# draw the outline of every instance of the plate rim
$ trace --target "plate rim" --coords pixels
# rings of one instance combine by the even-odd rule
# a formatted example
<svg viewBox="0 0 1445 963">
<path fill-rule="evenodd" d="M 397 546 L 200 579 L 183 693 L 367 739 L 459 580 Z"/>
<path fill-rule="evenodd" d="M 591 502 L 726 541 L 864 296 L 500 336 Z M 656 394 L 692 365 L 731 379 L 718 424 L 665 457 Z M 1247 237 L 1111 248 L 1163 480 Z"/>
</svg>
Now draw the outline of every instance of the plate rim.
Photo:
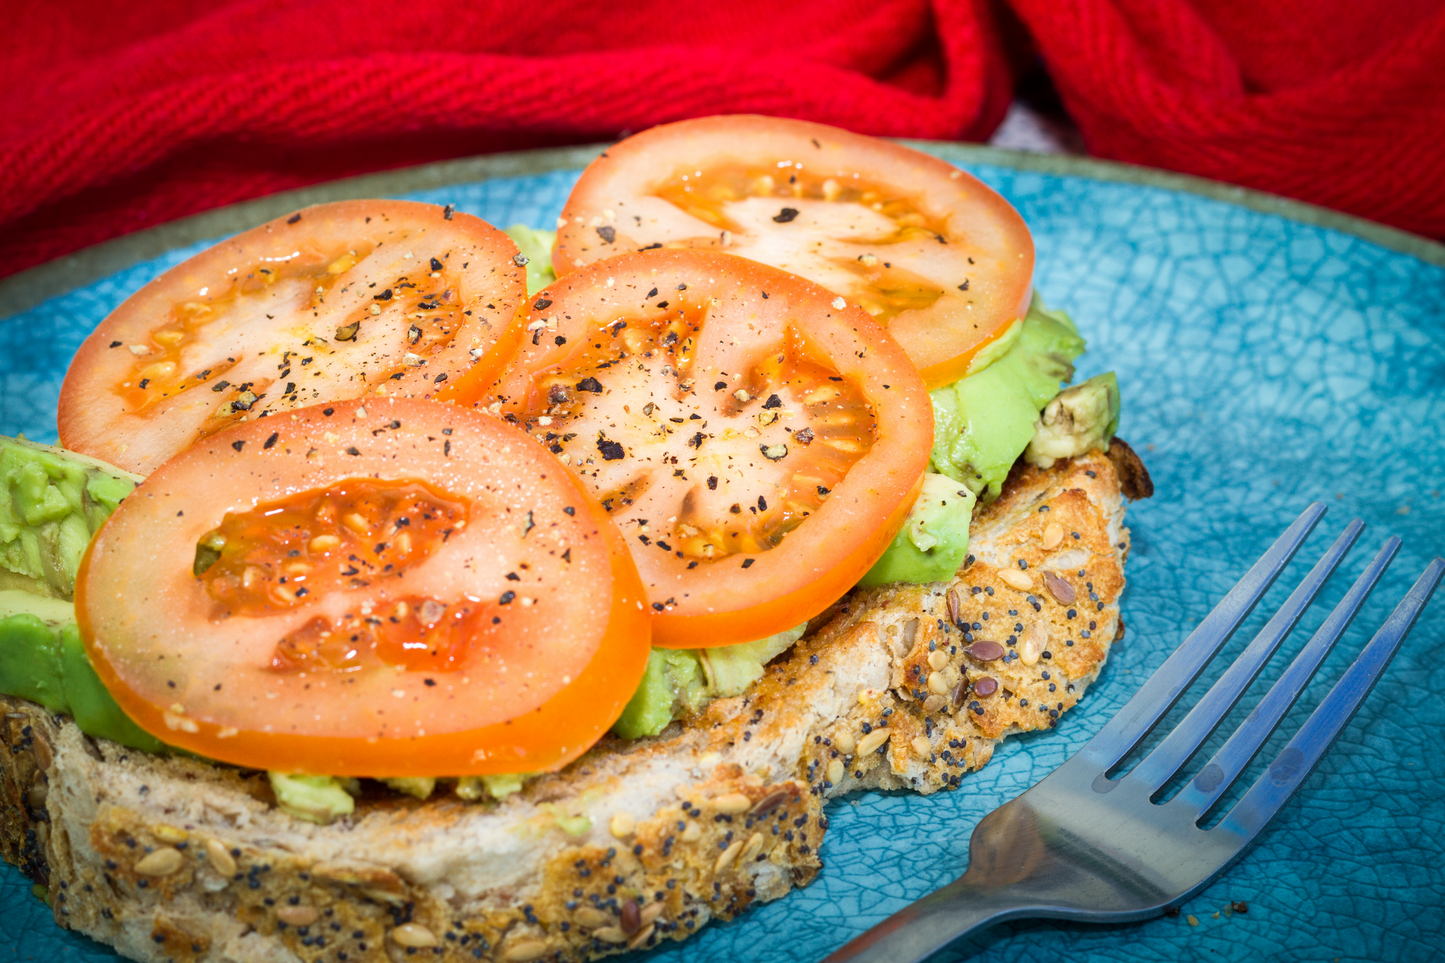
<svg viewBox="0 0 1445 963">
<path fill-rule="evenodd" d="M 566 169 L 581 169 L 614 142 L 602 142 L 564 147 L 504 152 L 427 163 L 323 182 L 231 204 L 116 237 L 0 279 L 0 322 L 45 302 L 184 245 L 233 234 L 306 206 L 329 201 L 401 194 L 507 177 L 531 176 Z M 1445 269 L 1445 244 L 1357 216 L 1241 186 L 1180 173 L 1087 156 L 1034 153 L 955 141 L 900 139 L 900 143 L 966 163 L 983 164 L 1047 174 L 1138 185 L 1197 195 L 1305 224 L 1351 234 L 1379 246 Z"/>
</svg>

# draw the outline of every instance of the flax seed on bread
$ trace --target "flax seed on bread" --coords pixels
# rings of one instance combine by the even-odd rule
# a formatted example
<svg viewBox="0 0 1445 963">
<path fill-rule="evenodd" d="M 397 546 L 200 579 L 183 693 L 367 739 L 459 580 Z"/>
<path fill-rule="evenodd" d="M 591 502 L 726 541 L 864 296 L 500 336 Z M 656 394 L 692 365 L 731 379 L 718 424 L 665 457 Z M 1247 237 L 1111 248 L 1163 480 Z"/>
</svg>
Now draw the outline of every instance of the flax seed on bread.
<svg viewBox="0 0 1445 963">
<path fill-rule="evenodd" d="M 1128 547 L 1120 486 L 1141 494 L 1148 475 L 1118 442 L 1109 457 L 1094 452 L 1045 470 L 1022 466 L 974 523 L 969 560 L 953 582 L 855 591 L 826 614 L 742 696 L 719 700 L 656 737 L 628 743 L 610 737 L 568 768 L 536 779 L 501 803 L 475 804 L 440 794 L 425 802 L 381 791 L 363 796 L 354 815 L 324 827 L 297 820 L 276 807 L 265 775 L 183 757 L 154 756 L 84 736 L 73 724 L 21 699 L 0 698 L 0 853 L 51 892 L 56 920 L 144 961 L 263 961 L 502 960 L 580 960 L 685 937 L 714 918 L 731 918 L 756 901 L 776 899 L 817 875 L 827 800 L 864 788 L 967 789 L 964 773 L 987 764 L 998 741 L 1015 732 L 1052 727 L 1096 677 L 1122 627 L 1118 605 Z"/>
</svg>

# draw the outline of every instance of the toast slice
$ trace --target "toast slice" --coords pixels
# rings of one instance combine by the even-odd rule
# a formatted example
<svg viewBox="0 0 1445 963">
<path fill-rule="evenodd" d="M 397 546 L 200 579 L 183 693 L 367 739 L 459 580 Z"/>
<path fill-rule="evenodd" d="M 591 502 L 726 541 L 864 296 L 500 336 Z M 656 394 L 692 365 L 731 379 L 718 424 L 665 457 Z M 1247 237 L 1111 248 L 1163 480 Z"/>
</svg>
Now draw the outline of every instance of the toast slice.
<svg viewBox="0 0 1445 963">
<path fill-rule="evenodd" d="M 732 918 L 756 901 L 776 899 L 817 876 L 828 801 L 861 789 L 966 789 L 965 773 L 987 764 L 998 742 L 1012 733 L 1050 727 L 1083 696 L 1123 631 L 1118 606 L 1129 542 L 1122 497 L 1149 494 L 1148 476 L 1128 446 L 1117 440 L 1108 455 L 1091 453 L 1045 470 L 1017 467 L 1000 498 L 975 518 L 969 559 L 953 582 L 855 591 L 813 622 L 807 635 L 742 696 L 718 700 L 654 738 L 626 742 L 610 737 L 562 772 L 542 776 L 502 802 L 474 804 L 447 795 L 421 801 L 378 790 L 361 798 L 354 814 L 325 827 L 303 822 L 277 808 L 265 775 L 189 758 L 154 756 L 84 736 L 73 724 L 23 700 L 0 698 L 0 852 L 50 892 L 57 921 L 145 961 L 384 961 L 421 955 L 446 960 L 580 960 L 684 938 L 711 920 Z"/>
</svg>

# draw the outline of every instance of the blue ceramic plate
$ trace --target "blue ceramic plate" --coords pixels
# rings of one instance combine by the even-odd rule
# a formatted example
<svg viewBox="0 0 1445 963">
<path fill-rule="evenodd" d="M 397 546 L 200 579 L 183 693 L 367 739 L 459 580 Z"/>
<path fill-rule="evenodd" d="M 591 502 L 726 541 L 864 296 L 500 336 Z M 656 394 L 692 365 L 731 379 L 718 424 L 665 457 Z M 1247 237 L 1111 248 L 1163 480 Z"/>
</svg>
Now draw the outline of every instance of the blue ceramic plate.
<svg viewBox="0 0 1445 963">
<path fill-rule="evenodd" d="M 1313 500 L 1332 509 L 1301 555 L 1317 554 L 1350 517 L 1362 517 L 1371 527 L 1345 568 L 1357 571 L 1387 533 L 1404 537 L 1404 547 L 1376 595 L 1287 722 L 1284 734 L 1298 724 L 1431 556 L 1445 549 L 1445 249 L 1337 216 L 1212 185 L 1090 162 L 1031 159 L 951 145 L 926 146 L 982 177 L 1012 201 L 1032 227 L 1038 248 L 1037 285 L 1047 301 L 1070 312 L 1090 341 L 1079 376 L 1117 370 L 1125 401 L 1123 432 L 1152 470 L 1158 494 L 1128 510 L 1134 540 L 1123 607 L 1129 631 L 1086 699 L 1053 730 L 1011 740 L 957 791 L 928 797 L 871 793 L 832 805 L 821 877 L 801 891 L 648 957 L 655 961 L 813 960 L 962 871 L 971 829 L 985 813 L 1039 779 L 1095 733 L 1283 527 Z M 1120 927 L 1026 922 L 999 926 L 939 959 L 1112 961 L 1221 960 L 1415 961 L 1445 956 L 1445 601 L 1436 599 L 1340 742 L 1247 856 L 1175 916 Z M 0 432 L 54 441 L 54 406 L 63 372 L 77 344 L 108 311 L 149 278 L 204 246 L 191 243 L 65 292 L 0 323 Z M 552 225 L 577 172 L 532 154 L 509 169 L 546 171 L 415 190 L 416 180 L 372 178 L 368 190 L 451 204 L 498 224 Z M 18 871 L 0 868 L 0 960 L 113 960 L 110 950 L 59 928 Z M 1236 723 L 1259 696 L 1254 691 L 1232 717 Z M 1344 592 L 1332 583 L 1326 604 Z"/>
</svg>

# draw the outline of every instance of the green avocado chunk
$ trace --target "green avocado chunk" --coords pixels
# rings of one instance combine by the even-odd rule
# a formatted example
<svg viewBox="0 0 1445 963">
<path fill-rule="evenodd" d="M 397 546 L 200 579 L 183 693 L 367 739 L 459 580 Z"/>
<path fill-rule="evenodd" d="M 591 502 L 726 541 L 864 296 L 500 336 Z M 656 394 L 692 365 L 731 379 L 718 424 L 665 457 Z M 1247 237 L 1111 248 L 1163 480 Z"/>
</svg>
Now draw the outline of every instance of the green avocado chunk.
<svg viewBox="0 0 1445 963">
<path fill-rule="evenodd" d="M 1024 457 L 1029 463 L 1045 469 L 1052 467 L 1057 460 L 1076 457 L 1091 449 L 1106 451 L 1118 428 L 1121 408 L 1120 394 L 1115 373 L 1108 372 L 1060 392 L 1044 409 L 1037 423 L 1035 435 L 1024 452 Z"/>
<path fill-rule="evenodd" d="M 660 733 L 680 712 L 700 707 L 706 700 L 706 687 L 698 654 L 691 650 L 652 648 L 642 681 L 613 727 L 614 733 L 627 740 Z"/>
<path fill-rule="evenodd" d="M 21 588 L 40 594 L 67 599 L 73 596 L 75 575 L 82 555 L 93 534 L 142 477 L 74 453 L 20 439 L 0 438 L 0 568 L 5 574 L 0 587 Z"/>
<path fill-rule="evenodd" d="M 354 812 L 355 802 L 344 781 L 336 776 L 294 775 L 272 771 L 267 774 L 279 808 L 297 818 L 323 825 L 329 824 L 337 818 Z"/>
<path fill-rule="evenodd" d="M 0 693 L 37 702 L 52 712 L 71 715 L 82 732 L 135 748 L 153 752 L 165 751 L 165 745 L 138 727 L 120 708 L 94 671 L 81 641 L 70 602 L 11 589 L 0 591 Z"/>
<path fill-rule="evenodd" d="M 148 751 L 163 751 L 166 746 L 142 730 L 120 709 L 91 666 L 80 639 L 71 598 L 79 562 L 93 534 L 141 478 L 82 455 L 20 439 L 0 438 L 0 693 L 37 702 L 53 712 L 71 715 L 84 733 Z"/>
<path fill-rule="evenodd" d="M 706 693 L 708 698 L 728 697 L 738 695 L 763 675 L 763 667 L 774 658 L 787 650 L 801 637 L 806 628 L 806 623 L 780 633 L 756 641 L 696 650 L 703 668 L 706 680 Z"/>
<path fill-rule="evenodd" d="M 698 711 L 711 699 L 739 694 L 762 675 L 765 664 L 793 645 L 803 635 L 806 625 L 755 641 L 733 645 L 693 650 L 653 648 L 642 680 L 612 731 L 625 740 L 658 734 L 675 718 Z"/>
<path fill-rule="evenodd" d="M 1060 384 L 1073 378 L 1073 361 L 1084 351 L 1085 343 L 1065 313 L 1046 309 L 1036 294 L 1014 343 L 1003 355 L 981 370 L 931 392 L 935 418 L 935 434 L 929 470 L 963 483 L 984 502 L 995 500 L 1010 469 L 1033 437 L 1038 414 L 1059 391 Z"/>
<path fill-rule="evenodd" d="M 557 232 L 531 228 L 521 223 L 505 228 L 504 233 L 514 241 L 523 257 L 527 258 L 526 265 L 527 290 L 529 297 L 556 281 L 557 277 L 551 261 L 551 251 Z"/>
<path fill-rule="evenodd" d="M 940 474 L 926 473 L 920 494 L 903 526 L 877 563 L 860 580 L 859 585 L 872 586 L 900 582 L 919 584 L 952 579 L 967 555 L 970 524 L 976 500 L 975 494 L 960 482 Z"/>
</svg>

